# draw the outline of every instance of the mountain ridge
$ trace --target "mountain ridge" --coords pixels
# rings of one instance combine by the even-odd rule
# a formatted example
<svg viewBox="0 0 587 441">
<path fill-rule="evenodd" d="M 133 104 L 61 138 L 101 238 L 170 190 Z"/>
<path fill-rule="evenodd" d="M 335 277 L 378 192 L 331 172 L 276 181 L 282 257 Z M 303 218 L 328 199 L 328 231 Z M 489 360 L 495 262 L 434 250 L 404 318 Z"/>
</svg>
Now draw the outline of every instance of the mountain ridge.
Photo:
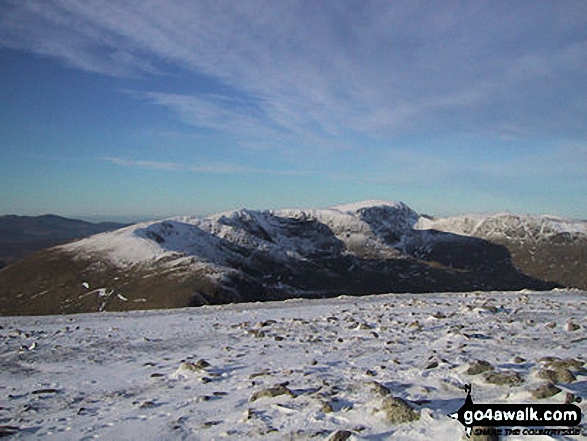
<svg viewBox="0 0 587 441">
<path fill-rule="evenodd" d="M 326 297 L 343 294 L 360 295 L 373 293 L 535 289 L 546 290 L 562 286 L 587 287 L 587 282 L 574 270 L 584 262 L 587 248 L 587 229 L 583 223 L 534 217 L 501 218 L 497 215 L 483 217 L 489 226 L 501 220 L 503 232 L 518 231 L 525 234 L 496 236 L 482 230 L 462 227 L 472 223 L 423 217 L 402 202 L 368 201 L 324 209 L 234 210 L 203 218 L 180 216 L 158 221 L 144 222 L 56 247 L 0 271 L 0 311 L 4 314 L 54 313 L 157 308 L 249 301 L 282 300 L 294 297 Z M 528 244 L 527 225 L 532 225 L 540 240 Z M 553 261 L 547 258 L 551 250 L 558 250 Z M 577 256 L 577 261 L 569 262 L 568 255 Z"/>
<path fill-rule="evenodd" d="M 65 217 L 53 214 L 45 214 L 40 216 L 0 215 L 0 268 L 42 249 L 57 245 L 68 241 L 115 229 L 127 225 L 115 222 L 104 222 L 94 223 Z"/>
</svg>

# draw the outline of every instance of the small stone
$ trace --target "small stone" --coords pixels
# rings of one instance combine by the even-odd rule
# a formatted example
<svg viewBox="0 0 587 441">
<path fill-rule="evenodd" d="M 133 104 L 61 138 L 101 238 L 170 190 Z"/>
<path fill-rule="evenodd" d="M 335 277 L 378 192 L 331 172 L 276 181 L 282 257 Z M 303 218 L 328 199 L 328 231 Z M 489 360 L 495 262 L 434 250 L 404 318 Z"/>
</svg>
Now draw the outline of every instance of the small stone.
<svg viewBox="0 0 587 441">
<path fill-rule="evenodd" d="M 160 373 L 154 373 L 149 376 L 152 378 L 159 378 L 164 376 L 164 374 Z"/>
<path fill-rule="evenodd" d="M 144 401 L 139 407 L 142 409 L 147 409 L 154 408 L 156 407 L 156 403 L 152 401 Z"/>
<path fill-rule="evenodd" d="M 549 398 L 561 392 L 561 389 L 557 387 L 552 383 L 548 382 L 535 389 L 531 391 L 531 394 L 534 399 L 542 399 Z"/>
<path fill-rule="evenodd" d="M 518 364 L 526 362 L 526 359 L 522 358 L 523 357 L 516 356 L 514 359 L 514 363 Z"/>
<path fill-rule="evenodd" d="M 179 370 L 187 371 L 192 372 L 199 372 L 203 369 L 196 364 L 191 362 L 184 362 L 182 363 L 181 363 L 178 369 Z"/>
<path fill-rule="evenodd" d="M 431 369 L 435 368 L 439 366 L 439 362 L 438 361 L 435 361 L 431 362 L 431 363 L 427 365 L 425 369 Z"/>
<path fill-rule="evenodd" d="M 288 395 L 291 397 L 295 397 L 294 393 L 284 385 L 280 385 L 272 387 L 263 389 L 256 392 L 248 400 L 252 402 L 264 397 L 274 397 L 282 395 Z"/>
<path fill-rule="evenodd" d="M 522 384 L 525 380 L 521 377 L 519 373 L 514 371 L 508 371 L 506 372 L 493 372 L 486 374 L 485 379 L 486 382 L 491 384 L 512 386 L 518 386 Z"/>
<path fill-rule="evenodd" d="M 381 409 L 386 415 L 386 421 L 391 424 L 399 424 L 416 420 L 418 420 L 420 416 L 418 412 L 413 409 L 406 401 L 398 397 L 385 396 L 382 400 Z"/>
<path fill-rule="evenodd" d="M 32 391 L 31 393 L 34 394 L 52 394 L 60 392 L 56 389 L 52 388 L 47 388 L 45 389 L 41 389 Z"/>
<path fill-rule="evenodd" d="M 408 326 L 408 328 L 412 328 L 418 330 L 416 331 L 421 331 L 422 329 L 422 327 L 418 321 L 417 320 L 413 322 L 411 322 Z"/>
<path fill-rule="evenodd" d="M 555 369 L 544 369 L 538 372 L 538 377 L 542 379 L 550 381 L 556 383 L 573 383 L 576 379 L 575 375 L 568 369 L 560 367 Z"/>
<path fill-rule="evenodd" d="M 204 369 L 211 366 L 211 364 L 205 360 L 203 359 L 199 359 L 195 364 L 196 367 L 200 369 Z"/>
<path fill-rule="evenodd" d="M 352 434 L 350 431 L 344 430 L 337 430 L 336 432 L 332 433 L 332 434 L 328 439 L 328 441 L 345 441 L 349 439 Z"/>
<path fill-rule="evenodd" d="M 573 322 L 569 322 L 568 324 L 567 322 L 566 329 L 567 331 L 572 332 L 579 330 L 581 327 L 581 326 Z"/>
<path fill-rule="evenodd" d="M 252 373 L 249 377 L 251 379 L 262 376 L 271 375 L 270 371 L 267 369 L 262 369 L 261 371 Z"/>
<path fill-rule="evenodd" d="M 373 370 L 370 369 L 365 372 L 365 375 L 370 376 L 377 376 L 377 372 Z"/>
<path fill-rule="evenodd" d="M 330 413 L 334 412 L 334 408 L 331 403 L 327 402 L 326 402 L 324 403 L 323 403 L 320 410 L 324 413 Z"/>
<path fill-rule="evenodd" d="M 384 397 L 390 395 L 390 390 L 385 386 L 376 381 L 367 381 L 366 384 L 367 388 L 372 392 L 382 397 Z"/>
<path fill-rule="evenodd" d="M 477 375 L 484 372 L 493 370 L 494 369 L 492 365 L 488 362 L 483 360 L 477 360 L 472 363 L 470 363 L 469 367 L 465 373 L 468 375 Z"/>
<path fill-rule="evenodd" d="M 545 325 L 545 326 L 550 329 L 552 329 L 556 327 L 557 326 L 555 322 L 550 322 Z"/>
<path fill-rule="evenodd" d="M 546 363 L 546 367 L 556 369 L 562 368 L 571 369 L 581 369 L 585 363 L 581 361 L 576 359 L 568 358 L 567 359 L 551 361 Z"/>
</svg>

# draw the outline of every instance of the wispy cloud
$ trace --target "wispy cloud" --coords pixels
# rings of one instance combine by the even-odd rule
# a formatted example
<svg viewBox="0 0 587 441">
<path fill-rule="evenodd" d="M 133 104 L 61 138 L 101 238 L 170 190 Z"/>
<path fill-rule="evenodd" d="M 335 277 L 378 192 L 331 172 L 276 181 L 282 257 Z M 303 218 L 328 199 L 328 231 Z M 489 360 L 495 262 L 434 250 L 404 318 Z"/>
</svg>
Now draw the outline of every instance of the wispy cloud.
<svg viewBox="0 0 587 441">
<path fill-rule="evenodd" d="M 145 160 L 137 160 L 118 157 L 99 157 L 98 160 L 104 161 L 121 166 L 155 170 L 159 170 L 175 172 L 185 172 L 209 174 L 229 174 L 227 175 L 242 174 L 275 175 L 282 176 L 292 176 L 304 174 L 303 172 L 293 171 L 272 170 L 253 168 L 222 162 L 217 162 L 201 165 L 195 165 L 173 162 L 169 162 Z"/>
<path fill-rule="evenodd" d="M 587 5 L 583 2 L 533 2 L 531 9 L 526 2 L 491 4 L 476 2 L 440 4 L 365 2 L 357 4 L 347 2 L 195 1 L 162 2 L 158 0 L 85 2 L 70 0 L 7 0 L 0 8 L 1 21 L 0 44 L 62 59 L 74 67 L 115 76 L 150 75 L 176 66 L 209 76 L 250 98 L 243 101 L 231 95 L 221 96 L 150 91 L 143 95 L 153 102 L 171 108 L 190 124 L 223 130 L 291 132 L 302 136 L 341 137 L 349 131 L 377 138 L 407 134 L 461 131 L 515 136 L 556 132 L 587 132 L 576 113 L 586 100 L 586 93 L 568 82 L 581 73 L 587 56 L 584 34 Z M 536 112 L 549 106 L 551 111 Z"/>
</svg>

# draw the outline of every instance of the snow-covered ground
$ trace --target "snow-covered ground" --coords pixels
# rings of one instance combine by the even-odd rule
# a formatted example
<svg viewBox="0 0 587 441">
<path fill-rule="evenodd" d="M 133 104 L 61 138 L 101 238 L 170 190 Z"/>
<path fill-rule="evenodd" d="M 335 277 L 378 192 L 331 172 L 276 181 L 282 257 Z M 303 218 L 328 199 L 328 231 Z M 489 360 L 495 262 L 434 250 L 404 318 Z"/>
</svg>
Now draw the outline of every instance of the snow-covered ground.
<svg viewBox="0 0 587 441">
<path fill-rule="evenodd" d="M 557 381 L 561 392 L 538 402 L 564 403 L 567 392 L 585 398 L 578 406 L 587 410 L 587 373 L 582 366 L 587 353 L 587 293 L 579 291 L 556 291 L 543 293 L 517 292 L 512 293 L 410 294 L 230 305 L 175 310 L 37 317 L 0 317 L 0 433 L 14 431 L 13 439 L 130 439 L 153 440 L 176 439 L 326 439 L 342 429 L 352 433 L 350 439 L 459 440 L 465 432 L 459 422 L 446 417 L 464 404 L 463 384 L 471 383 L 475 403 L 520 403 L 536 401 L 531 392 L 544 383 L 545 367 L 554 368 L 552 356 L 568 361 L 557 364 L 566 377 Z M 419 418 L 396 425 L 388 421 L 389 397 L 399 397 L 412 406 Z M 476 359 L 490 363 L 494 371 L 470 375 L 467 371 Z M 502 439 L 583 439 L 579 436 L 552 437 L 510 436 Z M 509 385 L 491 384 L 498 372 L 511 380 Z"/>
</svg>

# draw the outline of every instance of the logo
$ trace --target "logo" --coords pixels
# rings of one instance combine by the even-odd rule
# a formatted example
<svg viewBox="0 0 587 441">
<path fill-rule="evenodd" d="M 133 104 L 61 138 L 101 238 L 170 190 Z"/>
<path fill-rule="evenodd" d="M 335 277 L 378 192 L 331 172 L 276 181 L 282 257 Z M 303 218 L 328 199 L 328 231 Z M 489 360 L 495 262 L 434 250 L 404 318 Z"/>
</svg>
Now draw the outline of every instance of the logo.
<svg viewBox="0 0 587 441">
<path fill-rule="evenodd" d="M 467 394 L 464 405 L 455 412 L 448 415 L 450 417 L 459 421 L 464 426 L 467 437 L 470 437 L 474 427 L 488 427 L 505 426 L 532 427 L 533 429 L 506 429 L 505 435 L 580 435 L 580 429 L 534 429 L 537 427 L 574 427 L 580 424 L 582 417 L 581 409 L 573 403 L 559 404 L 475 404 L 471 397 L 471 385 L 466 385 L 464 389 Z M 482 429 L 493 434 L 503 434 L 501 429 Z M 579 397 L 576 402 L 581 402 Z"/>
</svg>

